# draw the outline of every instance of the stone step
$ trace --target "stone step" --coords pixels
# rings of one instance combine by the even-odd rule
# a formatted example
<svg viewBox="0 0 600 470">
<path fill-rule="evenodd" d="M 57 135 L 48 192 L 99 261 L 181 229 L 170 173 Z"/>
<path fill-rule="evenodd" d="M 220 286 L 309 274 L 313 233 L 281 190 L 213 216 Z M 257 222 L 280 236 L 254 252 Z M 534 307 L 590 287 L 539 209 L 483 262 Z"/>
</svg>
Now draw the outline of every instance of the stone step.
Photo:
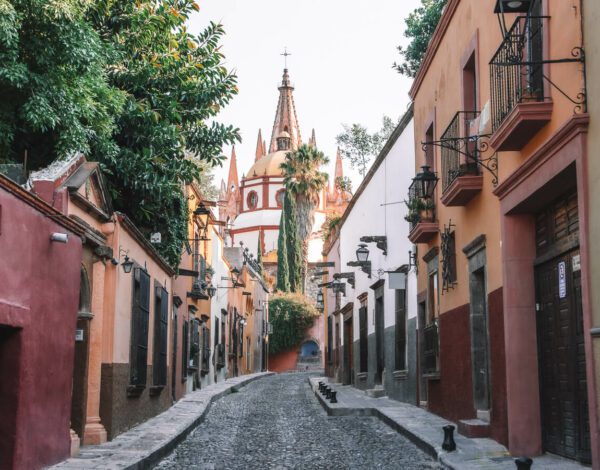
<svg viewBox="0 0 600 470">
<path fill-rule="evenodd" d="M 377 385 L 372 389 L 367 389 L 366 392 L 365 392 L 367 396 L 374 398 L 380 398 L 386 396 L 387 396 L 387 394 L 382 385 Z"/>
<path fill-rule="evenodd" d="M 458 432 L 463 435 L 470 438 L 484 438 L 490 436 L 490 427 L 489 422 L 478 419 L 466 419 L 464 420 L 459 420 L 458 425 Z"/>
</svg>

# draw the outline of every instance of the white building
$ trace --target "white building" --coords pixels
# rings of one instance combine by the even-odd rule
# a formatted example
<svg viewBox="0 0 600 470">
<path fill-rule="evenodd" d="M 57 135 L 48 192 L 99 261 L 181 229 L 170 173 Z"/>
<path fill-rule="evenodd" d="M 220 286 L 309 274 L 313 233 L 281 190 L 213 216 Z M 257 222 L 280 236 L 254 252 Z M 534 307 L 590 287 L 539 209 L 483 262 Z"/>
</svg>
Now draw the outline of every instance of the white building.
<svg viewBox="0 0 600 470">
<path fill-rule="evenodd" d="M 328 260 L 335 262 L 335 268 L 330 268 L 329 281 L 333 281 L 333 273 L 341 274 L 340 282 L 345 283 L 345 294 L 335 297 L 332 287 L 327 289 L 327 299 L 331 330 L 327 338 L 332 354 L 328 355 L 330 375 L 345 383 L 353 383 L 356 387 L 367 390 L 384 390 L 391 398 L 416 403 L 417 375 L 416 349 L 417 326 L 417 310 L 416 273 L 411 267 L 409 252 L 415 250 L 408 240 L 409 224 L 404 218 L 407 213 L 406 201 L 414 170 L 415 157 L 412 107 L 404 116 L 373 164 L 345 212 L 337 232 L 324 249 Z M 369 250 L 370 276 L 359 267 L 347 265 L 357 261 L 357 249 L 363 243 Z M 407 273 L 401 286 L 390 285 L 391 274 L 400 270 Z M 362 237 L 377 237 L 379 244 L 369 240 L 361 241 Z M 354 276 L 354 287 L 348 277 Z"/>
</svg>

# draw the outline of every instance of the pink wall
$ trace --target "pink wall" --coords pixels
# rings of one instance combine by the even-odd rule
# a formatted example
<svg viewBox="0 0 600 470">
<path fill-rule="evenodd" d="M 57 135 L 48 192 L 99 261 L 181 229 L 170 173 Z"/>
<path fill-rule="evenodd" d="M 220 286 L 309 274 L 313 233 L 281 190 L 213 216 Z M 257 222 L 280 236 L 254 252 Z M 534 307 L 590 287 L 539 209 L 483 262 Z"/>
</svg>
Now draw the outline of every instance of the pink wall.
<svg viewBox="0 0 600 470">
<path fill-rule="evenodd" d="M 5 180 L 0 179 L 0 291 L 0 383 L 0 457 L 0 469 L 37 469 L 68 457 L 70 450 L 69 424 L 75 330 L 78 305 L 82 243 L 80 238 L 70 233 L 67 244 L 50 242 L 52 232 L 70 232 L 4 189 Z"/>
</svg>

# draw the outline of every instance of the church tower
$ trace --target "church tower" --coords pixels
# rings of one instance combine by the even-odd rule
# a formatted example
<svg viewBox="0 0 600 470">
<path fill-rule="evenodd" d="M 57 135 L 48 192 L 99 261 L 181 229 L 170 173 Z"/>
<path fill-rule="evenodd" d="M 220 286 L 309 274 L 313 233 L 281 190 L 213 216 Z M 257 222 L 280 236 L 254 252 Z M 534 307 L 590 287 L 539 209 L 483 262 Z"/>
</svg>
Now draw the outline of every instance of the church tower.
<svg viewBox="0 0 600 470">
<path fill-rule="evenodd" d="M 302 141 L 293 93 L 294 89 L 290 80 L 288 69 L 284 68 L 282 81 L 278 89 L 279 93 L 273 126 L 268 151 L 260 129 L 258 133 L 253 164 L 238 183 L 237 159 L 234 148 L 231 156 L 228 181 L 222 192 L 221 205 L 222 210 L 220 218 L 227 224 L 226 239 L 230 246 L 237 246 L 241 241 L 254 252 L 260 243 L 265 268 L 273 275 L 276 271 L 279 225 L 284 195 L 283 174 L 281 168 L 287 154 L 302 145 Z M 309 241 L 309 262 L 320 262 L 323 242 L 320 235 L 321 228 L 328 215 L 341 212 L 347 204 L 346 194 L 340 194 L 332 180 L 329 187 L 323 191 L 316 209 L 313 233 Z M 344 176 L 339 153 L 336 163 L 336 176 Z M 308 144 L 316 148 L 317 144 L 314 128 Z"/>
</svg>

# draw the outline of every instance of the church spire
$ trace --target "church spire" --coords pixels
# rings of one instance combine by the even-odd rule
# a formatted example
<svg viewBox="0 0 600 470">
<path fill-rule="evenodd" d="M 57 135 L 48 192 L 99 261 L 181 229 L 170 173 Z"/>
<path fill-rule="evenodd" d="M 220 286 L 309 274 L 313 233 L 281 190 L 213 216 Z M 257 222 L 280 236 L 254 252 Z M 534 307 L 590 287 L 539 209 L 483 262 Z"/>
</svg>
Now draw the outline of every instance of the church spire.
<svg viewBox="0 0 600 470">
<path fill-rule="evenodd" d="M 343 172 L 343 168 L 341 154 L 339 147 L 338 146 L 337 150 L 335 168 L 335 180 L 338 180 L 336 179 L 344 176 Z"/>
<path fill-rule="evenodd" d="M 293 96 L 293 87 L 289 78 L 288 70 L 286 67 L 283 74 L 282 82 L 278 89 L 280 93 L 270 143 L 269 154 L 278 150 L 277 139 L 283 132 L 289 134 L 290 142 L 290 150 L 296 150 L 302 144 L 298 121 Z"/>
<path fill-rule="evenodd" d="M 265 155 L 265 151 L 264 142 L 262 138 L 261 128 L 260 130 L 259 128 L 256 151 L 255 156 L 255 161 L 258 161 L 261 157 Z"/>
<path fill-rule="evenodd" d="M 229 193 L 232 189 L 232 185 L 236 190 L 239 188 L 239 183 L 237 165 L 237 159 L 235 150 L 235 146 L 233 146 L 230 160 L 229 173 L 228 177 L 227 190 Z"/>
<path fill-rule="evenodd" d="M 312 132 L 312 134 L 309 140 L 309 146 L 316 148 L 317 147 L 316 142 L 316 137 L 315 130 L 313 127 Z"/>
</svg>

